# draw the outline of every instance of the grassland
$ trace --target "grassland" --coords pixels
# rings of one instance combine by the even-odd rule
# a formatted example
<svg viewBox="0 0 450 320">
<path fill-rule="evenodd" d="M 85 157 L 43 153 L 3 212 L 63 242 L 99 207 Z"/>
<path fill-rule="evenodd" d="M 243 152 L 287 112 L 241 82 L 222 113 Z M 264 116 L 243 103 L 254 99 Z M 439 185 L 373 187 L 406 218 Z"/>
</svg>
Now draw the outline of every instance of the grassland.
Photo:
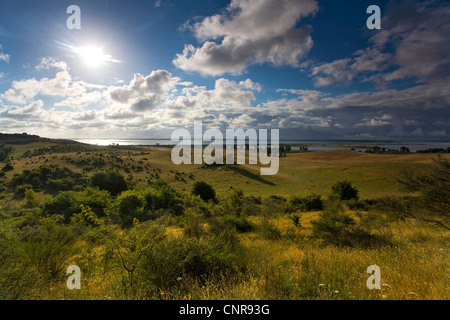
<svg viewBox="0 0 450 320">
<path fill-rule="evenodd" d="M 201 165 L 174 165 L 170 159 L 170 149 L 163 147 L 136 147 L 136 149 L 113 151 L 128 166 L 141 167 L 146 164 L 150 170 L 131 172 L 137 182 L 142 182 L 147 180 L 149 172 L 157 168 L 161 170 L 160 177 L 169 182 L 177 189 L 181 191 L 189 191 L 194 180 L 204 180 L 212 185 L 220 196 L 225 196 L 231 187 L 238 187 L 244 190 L 245 194 L 264 197 L 272 195 L 287 196 L 294 193 L 314 192 L 325 195 L 329 194 L 330 186 L 340 180 L 350 180 L 359 188 L 362 198 L 374 198 L 389 195 L 399 195 L 403 194 L 395 183 L 400 169 L 423 170 L 432 163 L 433 154 L 372 154 L 343 150 L 299 153 L 291 153 L 285 158 L 280 158 L 280 168 L 278 174 L 274 176 L 260 176 L 259 166 L 251 165 L 244 165 L 226 168 L 206 168 Z M 32 169 L 44 164 L 49 163 L 66 166 L 76 171 L 82 172 L 82 168 L 70 161 L 80 162 L 84 159 L 106 155 L 111 151 L 107 148 L 102 148 L 97 151 L 92 151 L 77 153 L 56 153 L 39 157 L 20 159 L 14 160 L 14 171 L 9 172 L 8 177 L 25 169 Z M 26 146 L 19 146 L 13 155 L 17 157 L 27 150 Z M 42 144 L 31 144 L 28 149 L 36 149 L 43 146 Z M 178 171 L 180 176 L 185 178 L 186 182 L 181 181 L 174 178 Z M 193 175 L 196 179 L 188 179 L 189 175 Z M 119 168 L 123 175 L 127 173 Z"/>
<path fill-rule="evenodd" d="M 82 269 L 82 288 L 78 290 L 67 290 L 64 274 L 49 281 L 40 278 L 25 249 L 18 249 L 14 254 L 25 258 L 27 271 L 39 279 L 35 285 L 17 298 L 46 299 L 400 299 L 449 299 L 450 289 L 448 273 L 450 269 L 449 240 L 450 232 L 432 224 L 425 224 L 409 219 L 391 221 L 372 230 L 376 234 L 389 235 L 390 242 L 385 245 L 370 247 L 354 247 L 329 245 L 312 238 L 314 221 L 321 215 L 321 211 L 295 212 L 301 216 L 301 228 L 295 228 L 290 216 L 272 196 L 287 198 L 292 195 L 319 194 L 325 199 L 331 196 L 331 186 L 339 181 L 348 180 L 359 190 L 361 200 L 415 195 L 401 190 L 396 181 L 401 168 L 423 173 L 430 168 L 435 156 L 428 154 L 370 154 L 343 150 L 297 153 L 291 153 L 280 159 L 280 170 L 276 176 L 259 176 L 259 166 L 246 165 L 212 168 L 199 165 L 174 165 L 170 160 L 170 149 L 162 147 L 98 147 L 82 151 L 45 154 L 22 158 L 24 151 L 52 146 L 52 142 L 39 142 L 15 147 L 11 163 L 14 169 L 5 173 L 4 181 L 9 181 L 17 174 L 49 164 L 63 166 L 89 177 L 94 173 L 111 169 L 120 172 L 135 190 L 144 190 L 159 180 L 164 180 L 180 194 L 187 195 L 196 181 L 205 181 L 215 189 L 218 200 L 185 208 L 182 215 L 166 214 L 139 224 L 145 229 L 156 226 L 164 235 L 166 243 L 183 241 L 202 252 L 200 256 L 208 261 L 218 259 L 225 265 L 224 272 L 179 276 L 173 285 L 158 285 L 157 275 L 165 273 L 156 267 L 150 275 L 151 262 L 137 266 L 136 277 L 143 283 L 130 290 L 127 275 L 113 251 L 104 242 L 95 240 L 99 236 L 93 226 L 75 225 L 80 231 L 72 247 L 74 254 L 66 258 L 63 265 L 76 264 Z M 231 238 L 239 244 L 224 257 L 216 250 L 216 242 L 224 240 L 215 233 L 214 221 L 230 214 L 226 203 L 231 191 L 242 188 L 246 200 L 253 196 L 263 200 L 257 205 L 248 204 L 242 216 L 251 226 L 247 232 L 234 232 Z M 31 209 L 24 209 L 24 199 L 6 188 L 0 195 L 2 237 L 16 239 L 11 233 L 25 224 L 36 223 L 34 216 L 44 219 L 41 210 L 42 204 L 54 198 L 56 194 L 37 192 L 38 206 Z M 374 264 L 381 267 L 382 290 L 369 290 L 366 285 L 367 267 Z M 195 217 L 201 222 L 200 235 L 196 238 L 186 232 Z M 127 236 L 139 228 L 124 229 L 114 226 L 118 238 L 135 239 Z M 269 222 L 277 237 L 269 237 L 263 228 Z M 346 206 L 346 212 L 351 215 L 367 214 L 366 209 L 356 211 Z M 153 252 L 169 270 L 172 264 L 157 252 Z M 197 215 L 198 207 L 204 206 L 209 215 Z M 3 272 L 5 276 L 19 272 L 12 267 Z M 180 252 L 169 246 L 166 252 L 174 252 L 173 261 Z M 133 253 L 124 245 L 122 253 Z M 210 248 L 212 253 L 203 253 L 203 248 Z M 380 216 L 388 214 L 387 210 L 378 212 Z M 224 249 L 231 242 L 223 242 Z"/>
</svg>

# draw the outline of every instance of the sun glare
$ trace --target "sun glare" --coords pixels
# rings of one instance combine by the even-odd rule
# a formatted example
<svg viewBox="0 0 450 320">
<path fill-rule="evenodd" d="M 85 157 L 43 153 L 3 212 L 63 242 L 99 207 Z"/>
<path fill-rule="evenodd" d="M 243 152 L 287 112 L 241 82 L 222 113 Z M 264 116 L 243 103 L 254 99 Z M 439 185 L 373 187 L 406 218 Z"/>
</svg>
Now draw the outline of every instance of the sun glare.
<svg viewBox="0 0 450 320">
<path fill-rule="evenodd" d="M 86 66 L 91 67 L 98 67 L 102 65 L 106 65 L 108 62 L 115 63 L 120 63 L 121 61 L 113 58 L 111 54 L 105 54 L 102 46 L 94 45 L 76 46 L 70 45 L 72 44 L 56 41 L 55 41 L 60 47 L 71 52 L 76 54 L 83 61 Z"/>
<path fill-rule="evenodd" d="M 86 64 L 87 65 L 91 67 L 97 67 L 103 64 L 111 59 L 111 56 L 107 55 L 104 54 L 101 48 L 92 46 L 88 47 L 78 48 L 78 52 L 81 57 Z"/>
</svg>

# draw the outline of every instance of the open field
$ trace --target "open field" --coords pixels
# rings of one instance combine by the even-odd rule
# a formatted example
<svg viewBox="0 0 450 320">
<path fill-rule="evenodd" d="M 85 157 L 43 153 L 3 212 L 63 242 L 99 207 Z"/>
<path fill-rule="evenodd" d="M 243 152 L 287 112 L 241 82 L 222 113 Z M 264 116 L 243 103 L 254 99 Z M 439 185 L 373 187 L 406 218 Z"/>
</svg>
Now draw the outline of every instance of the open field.
<svg viewBox="0 0 450 320">
<path fill-rule="evenodd" d="M 145 181 L 150 171 L 158 168 L 162 171 L 158 174 L 180 191 L 189 191 L 194 180 L 201 180 L 206 181 L 214 187 L 219 196 L 225 196 L 231 187 L 238 187 L 243 189 L 246 195 L 263 196 L 277 195 L 284 196 L 296 193 L 314 192 L 325 195 L 329 193 L 329 187 L 339 180 L 350 180 L 359 188 L 362 198 L 374 198 L 389 195 L 399 195 L 403 194 L 395 183 L 396 178 L 401 169 L 423 170 L 432 163 L 433 154 L 371 154 L 344 150 L 298 153 L 291 153 L 285 158 L 280 158 L 280 168 L 278 174 L 274 176 L 261 176 L 259 172 L 259 166 L 251 165 L 243 165 L 226 168 L 206 168 L 200 165 L 174 165 L 170 159 L 170 153 L 171 149 L 163 147 L 136 147 L 129 150 L 116 150 L 105 147 L 96 152 L 66 153 L 56 153 L 28 159 L 18 159 L 13 161 L 15 170 L 8 173 L 8 177 L 25 169 L 31 169 L 43 164 L 49 163 L 67 166 L 75 171 L 82 172 L 82 166 L 72 164 L 71 159 L 80 162 L 84 159 L 106 155 L 112 151 L 130 167 L 147 165 L 149 170 L 131 172 L 133 176 L 139 182 Z M 185 178 L 186 183 L 175 179 L 175 175 L 177 171 Z M 20 145 L 20 152 L 15 152 L 16 157 L 28 148 Z M 43 145 L 30 145 L 28 149 L 38 148 Z M 186 179 L 190 174 L 194 175 L 195 179 Z M 118 168 L 123 174 L 127 173 Z"/>
<path fill-rule="evenodd" d="M 0 202 L 0 256 L 5 266 L 0 273 L 0 298 L 28 299 L 449 299 L 450 231 L 433 224 L 422 223 L 413 219 L 395 219 L 390 216 L 390 208 L 382 209 L 366 204 L 385 197 L 418 196 L 402 190 L 396 181 L 402 168 L 418 173 L 429 171 L 436 156 L 429 154 L 370 154 L 344 150 L 298 153 L 291 153 L 280 159 L 280 170 L 276 176 L 259 176 L 259 166 L 246 165 L 209 168 L 201 165 L 174 165 L 170 159 L 170 149 L 163 147 L 97 147 L 75 152 L 55 152 L 26 157 L 20 157 L 27 150 L 49 147 L 51 142 L 16 146 L 11 162 L 12 170 L 5 172 Z M 350 180 L 359 192 L 358 208 L 351 202 L 342 202 L 343 213 L 353 218 L 357 229 L 376 241 L 363 246 L 353 242 L 349 245 L 331 244 L 316 236 L 315 224 L 333 204 L 331 186 L 342 180 Z M 65 197 L 73 197 L 67 205 L 53 202 L 62 198 L 63 192 L 36 189 L 33 196 L 18 193 L 8 187 L 8 183 L 24 171 L 41 170 L 43 165 L 54 165 L 67 168 L 83 177 Z M 96 197 L 104 197 L 106 217 L 93 210 L 98 203 L 89 198 L 91 176 L 110 170 L 118 171 L 126 180 L 129 190 L 115 196 L 99 192 Z M 324 210 L 286 210 L 291 195 L 307 195 L 313 193 L 320 195 L 324 204 Z M 71 264 L 79 265 L 82 273 L 81 290 L 67 290 L 65 268 Z M 190 195 L 194 184 L 199 181 L 207 182 L 216 192 L 216 201 L 204 201 Z M 150 207 L 161 191 L 180 198 L 181 209 Z M 366 267 L 375 264 L 381 268 L 381 290 L 368 290 Z M 122 225 L 128 216 L 137 217 L 140 223 Z M 57 251 L 58 266 L 45 263 Z M 90 207 L 74 207 L 72 212 L 66 212 L 71 203 L 78 202 Z M 239 188 L 244 192 L 236 202 L 232 202 L 232 196 Z M 174 189 L 157 189 L 161 180 Z M 362 225 L 365 217 L 373 217 L 375 223 Z M 299 225 L 293 224 L 293 215 L 299 215 Z M 52 234 L 65 240 L 64 247 Z M 88 218 L 97 215 L 94 223 Z M 17 279 L 11 287 L 10 279 Z M 47 274 L 49 267 L 55 273 Z"/>
</svg>

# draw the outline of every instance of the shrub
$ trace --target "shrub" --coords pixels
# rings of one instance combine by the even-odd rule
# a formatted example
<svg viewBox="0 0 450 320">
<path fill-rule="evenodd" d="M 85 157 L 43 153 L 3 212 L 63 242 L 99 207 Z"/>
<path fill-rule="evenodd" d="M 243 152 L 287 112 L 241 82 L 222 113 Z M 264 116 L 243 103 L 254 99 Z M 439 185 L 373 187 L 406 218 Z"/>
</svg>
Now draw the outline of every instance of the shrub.
<svg viewBox="0 0 450 320">
<path fill-rule="evenodd" d="M 52 192 L 67 190 L 71 190 L 74 186 L 82 184 L 82 175 L 74 172 L 68 168 L 55 165 L 41 165 L 41 166 L 32 170 L 23 170 L 22 174 L 14 176 L 9 183 L 9 187 L 14 190 L 21 185 L 30 185 L 33 190 L 37 191 L 44 190 Z"/>
<path fill-rule="evenodd" d="M 210 221 L 210 228 L 211 232 L 217 234 L 225 230 L 230 230 L 234 228 L 237 231 L 241 233 L 249 232 L 254 229 L 254 225 L 245 218 L 243 217 L 238 217 L 234 215 L 226 215 L 219 218 L 215 218 Z"/>
<path fill-rule="evenodd" d="M 179 194 L 169 185 L 165 182 L 161 181 L 156 182 L 158 183 L 153 184 L 151 188 L 145 193 L 145 197 L 146 209 L 152 211 L 167 210 L 174 214 L 178 215 L 183 213 L 182 200 Z"/>
<path fill-rule="evenodd" d="M 197 241 L 201 241 L 199 240 L 206 234 L 205 229 L 203 225 L 198 217 L 193 217 L 195 218 L 188 219 L 187 223 L 183 230 L 183 234 L 187 237 L 191 237 L 197 239 Z"/>
<path fill-rule="evenodd" d="M 233 189 L 230 194 L 228 198 L 228 204 L 230 207 L 232 212 L 237 215 L 238 215 L 239 217 L 242 212 L 243 206 L 243 191 L 240 189 L 237 190 Z"/>
<path fill-rule="evenodd" d="M 289 212 L 302 211 L 306 212 L 313 211 L 319 211 L 323 209 L 323 201 L 320 195 L 316 194 L 312 194 L 304 196 L 291 196 L 289 197 L 285 206 L 285 212 Z"/>
<path fill-rule="evenodd" d="M 344 212 L 344 208 L 340 203 L 335 203 L 328 206 L 320 215 L 318 220 L 312 221 L 313 228 L 312 237 L 322 240 L 324 244 L 339 246 L 358 247 L 369 247 L 379 245 L 384 245 L 389 244 L 388 238 L 372 234 L 369 229 L 363 228 L 361 224 Z"/>
<path fill-rule="evenodd" d="M 33 208 L 38 206 L 39 202 L 38 201 L 37 196 L 33 189 L 26 189 L 24 194 L 25 198 L 25 207 L 29 208 Z"/>
<path fill-rule="evenodd" d="M 263 215 L 268 216 L 272 216 L 278 213 L 280 213 L 284 212 L 285 205 L 286 203 L 286 199 L 282 197 L 274 195 L 272 195 L 268 197 L 263 199 L 262 202 L 261 211 Z"/>
<path fill-rule="evenodd" d="M 122 221 L 122 225 L 127 227 L 131 226 L 135 218 L 139 220 L 142 220 L 143 210 L 146 202 L 144 197 L 141 192 L 134 190 L 128 190 L 121 193 L 117 198 L 117 206 L 119 215 Z"/>
<path fill-rule="evenodd" d="M 6 172 L 14 170 L 14 167 L 10 164 L 9 163 L 7 164 L 4 166 L 3 165 L 2 172 Z"/>
<path fill-rule="evenodd" d="M 42 213 L 49 215 L 53 215 L 58 214 L 63 216 L 65 221 L 68 222 L 73 215 L 81 212 L 80 206 L 82 205 L 89 206 L 98 217 L 104 216 L 104 212 L 111 207 L 111 197 L 109 192 L 95 188 L 88 188 L 83 191 L 66 191 L 60 192 L 53 198 L 45 202 L 42 207 Z"/>
<path fill-rule="evenodd" d="M 205 182 L 201 181 L 197 181 L 193 183 L 192 190 L 191 189 L 192 194 L 200 196 L 200 198 L 206 202 L 210 200 L 214 200 L 216 196 L 215 189 L 214 191 L 213 187 Z"/>
<path fill-rule="evenodd" d="M 7 147 L 4 143 L 0 143 L 0 161 L 4 161 L 8 156 L 8 155 L 12 153 L 13 149 L 13 147 Z"/>
<path fill-rule="evenodd" d="M 351 200 L 353 199 L 358 200 L 359 196 L 359 192 L 356 187 L 353 186 L 351 182 L 347 181 L 341 181 L 334 184 L 331 188 L 333 193 L 338 196 L 340 200 Z"/>
<path fill-rule="evenodd" d="M 91 178 L 91 185 L 107 191 L 113 196 L 116 196 L 127 189 L 127 184 L 125 178 L 121 174 L 114 171 L 109 171 L 107 172 L 99 172 L 94 174 Z"/>
<path fill-rule="evenodd" d="M 185 278 L 195 279 L 202 282 L 206 281 L 213 276 L 236 274 L 240 273 L 245 269 L 242 248 L 236 238 L 235 234 L 230 230 L 226 230 L 216 235 L 212 235 L 199 241 L 192 239 L 167 239 L 155 245 L 145 257 L 143 261 L 141 278 L 160 289 L 164 289 L 172 287 L 185 280 Z"/>
</svg>

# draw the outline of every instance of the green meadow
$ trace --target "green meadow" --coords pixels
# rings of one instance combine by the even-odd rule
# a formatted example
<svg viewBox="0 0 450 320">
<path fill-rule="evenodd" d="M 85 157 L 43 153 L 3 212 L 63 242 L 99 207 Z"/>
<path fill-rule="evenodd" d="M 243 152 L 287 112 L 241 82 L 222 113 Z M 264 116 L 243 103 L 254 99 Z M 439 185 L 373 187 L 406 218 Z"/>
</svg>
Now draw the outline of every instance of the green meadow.
<svg viewBox="0 0 450 320">
<path fill-rule="evenodd" d="M 22 144 L 12 144 L 13 150 L 3 162 L 0 180 L 0 299 L 321 299 L 449 299 L 449 256 L 448 199 L 442 198 L 448 195 L 449 155 L 402 153 L 373 154 L 342 150 L 289 153 L 280 159 L 280 169 L 276 176 L 260 176 L 259 165 L 173 165 L 170 156 L 171 149 L 166 147 L 118 146 L 101 147 L 49 140 Z M 81 289 L 68 290 L 66 268 L 75 264 L 81 269 Z M 438 182 L 407 189 L 401 182 L 406 172 L 413 176 L 434 178 Z M 370 290 L 365 283 L 370 275 L 365 271 L 372 265 L 380 266 L 381 288 Z"/>
</svg>

